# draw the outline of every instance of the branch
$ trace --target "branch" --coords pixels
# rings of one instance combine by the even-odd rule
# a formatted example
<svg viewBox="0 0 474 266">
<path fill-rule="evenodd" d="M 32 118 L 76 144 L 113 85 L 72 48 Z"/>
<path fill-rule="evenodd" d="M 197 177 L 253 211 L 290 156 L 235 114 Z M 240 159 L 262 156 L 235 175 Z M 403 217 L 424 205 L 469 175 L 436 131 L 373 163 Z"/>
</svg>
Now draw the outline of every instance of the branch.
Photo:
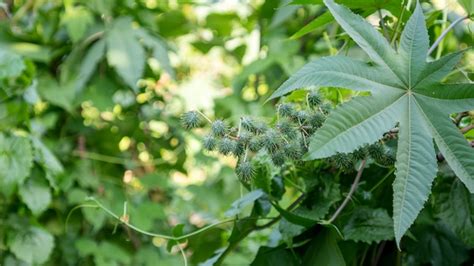
<svg viewBox="0 0 474 266">
<path fill-rule="evenodd" d="M 469 18 L 469 16 L 463 16 L 465 17 L 461 17 L 456 20 L 447 27 L 433 44 L 428 51 L 427 56 L 429 56 L 436 48 L 439 45 L 449 32 L 452 29 L 458 24 L 462 21 Z"/>
<path fill-rule="evenodd" d="M 473 129 L 474 129 L 474 124 L 470 124 L 472 125 L 469 125 L 465 127 L 460 130 L 462 134 L 464 134 Z"/>
<path fill-rule="evenodd" d="M 333 223 L 333 222 L 339 215 L 348 203 L 356 189 L 357 189 L 361 176 L 366 164 L 366 159 L 364 159 L 361 163 L 361 164 L 350 190 L 348 194 L 343 202 L 329 220 L 328 223 Z"/>
</svg>

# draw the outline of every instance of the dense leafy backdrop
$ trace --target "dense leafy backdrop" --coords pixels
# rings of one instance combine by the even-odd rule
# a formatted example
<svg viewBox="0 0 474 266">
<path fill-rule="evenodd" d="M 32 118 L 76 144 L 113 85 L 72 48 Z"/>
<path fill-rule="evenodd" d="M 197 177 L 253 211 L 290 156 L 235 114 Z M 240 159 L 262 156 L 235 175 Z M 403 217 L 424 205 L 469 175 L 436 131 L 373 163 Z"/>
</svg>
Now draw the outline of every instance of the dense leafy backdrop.
<svg viewBox="0 0 474 266">
<path fill-rule="evenodd" d="M 428 56 L 427 49 L 454 20 L 474 15 L 472 1 L 400 1 L 396 0 L 326 1 L 315 0 L 241 1 L 14 0 L 0 2 L 0 265 L 181 265 L 180 247 L 190 264 L 259 265 L 421 265 L 456 265 L 473 263 L 474 238 L 473 151 L 467 144 L 473 140 L 472 120 L 473 36 L 471 18 L 463 19 Z M 234 171 L 237 159 L 204 150 L 202 141 L 210 128 L 187 130 L 181 123 L 181 113 L 198 109 L 214 120 L 222 118 L 229 127 L 238 128 L 242 117 L 252 116 L 278 129 L 281 103 L 292 104 L 305 112 L 309 90 L 317 87 L 325 103 L 310 112 L 319 112 L 327 123 L 311 136 L 306 160 L 286 161 L 279 167 L 267 152 L 253 155 L 254 175 L 250 182 L 241 182 Z M 179 237 L 225 219 L 233 220 L 177 241 L 136 232 L 128 223 L 143 231 Z M 345 209 L 331 221 L 331 217 L 343 202 L 361 165 L 365 166 L 360 183 Z M 353 152 L 363 144 L 371 144 L 382 138 L 375 146 Z M 121 219 L 113 218 L 106 209 Z"/>
</svg>

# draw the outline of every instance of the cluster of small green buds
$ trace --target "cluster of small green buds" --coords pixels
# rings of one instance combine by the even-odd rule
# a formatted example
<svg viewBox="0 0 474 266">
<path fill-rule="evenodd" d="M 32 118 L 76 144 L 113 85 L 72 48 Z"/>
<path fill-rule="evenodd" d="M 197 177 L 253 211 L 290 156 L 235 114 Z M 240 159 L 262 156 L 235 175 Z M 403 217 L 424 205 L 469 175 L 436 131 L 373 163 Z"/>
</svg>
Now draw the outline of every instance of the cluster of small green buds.
<svg viewBox="0 0 474 266">
<path fill-rule="evenodd" d="M 370 145 L 366 145 L 358 149 L 353 152 L 348 154 L 338 153 L 330 158 L 331 163 L 337 168 L 345 172 L 355 171 L 354 165 L 357 162 L 365 159 L 372 158 L 374 162 L 380 165 L 385 166 L 389 166 L 395 164 L 395 155 L 392 148 L 387 147 L 383 142 L 380 141 Z"/>
<path fill-rule="evenodd" d="M 200 115 L 210 122 L 210 133 L 204 137 L 202 142 L 205 149 L 209 151 L 216 151 L 223 155 L 236 157 L 238 162 L 235 169 L 236 174 L 241 181 L 248 182 L 254 174 L 254 170 L 252 164 L 252 159 L 256 154 L 261 153 L 267 154 L 275 166 L 281 167 L 289 162 L 298 163 L 307 151 L 311 135 L 322 125 L 326 118 L 329 107 L 323 107 L 327 103 L 324 103 L 323 98 L 319 93 L 312 91 L 307 94 L 306 98 L 302 99 L 298 102 L 289 102 L 280 104 L 277 108 L 277 121 L 269 123 L 263 121 L 249 116 L 241 117 L 239 123 L 232 128 L 223 120 L 219 119 L 212 121 L 200 112 L 194 111 L 186 113 L 182 117 L 183 126 L 187 129 L 195 128 L 202 123 Z"/>
</svg>

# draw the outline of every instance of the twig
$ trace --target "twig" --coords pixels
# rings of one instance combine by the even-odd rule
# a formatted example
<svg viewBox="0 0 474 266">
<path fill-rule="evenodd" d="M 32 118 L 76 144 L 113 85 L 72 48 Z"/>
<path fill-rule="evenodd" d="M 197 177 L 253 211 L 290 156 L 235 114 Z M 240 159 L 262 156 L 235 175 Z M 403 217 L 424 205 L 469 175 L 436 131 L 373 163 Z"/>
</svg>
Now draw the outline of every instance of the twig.
<svg viewBox="0 0 474 266">
<path fill-rule="evenodd" d="M 332 223 L 339 215 L 348 203 L 356 189 L 357 189 L 361 176 L 366 164 L 366 159 L 365 159 L 363 160 L 362 160 L 361 164 L 350 190 L 348 194 L 341 205 L 339 207 L 329 220 L 328 223 Z"/>
<path fill-rule="evenodd" d="M 458 127 L 462 119 L 463 118 L 469 114 L 466 112 L 460 112 L 462 113 L 458 113 L 458 114 L 455 118 L 453 122 L 454 122 Z"/>
<path fill-rule="evenodd" d="M 198 113 L 210 123 L 212 124 L 212 122 L 210 118 L 205 115 L 205 114 L 198 110 L 195 111 Z"/>
<path fill-rule="evenodd" d="M 428 56 L 431 54 L 442 41 L 444 39 L 451 29 L 452 29 L 458 24 L 462 21 L 469 18 L 469 16 L 465 16 L 459 18 L 450 24 L 442 33 L 433 44 L 429 49 L 427 55 Z"/>
<path fill-rule="evenodd" d="M 473 129 L 474 129 L 474 124 L 470 124 L 472 125 L 469 125 L 465 127 L 460 130 L 462 134 L 464 134 Z"/>
</svg>

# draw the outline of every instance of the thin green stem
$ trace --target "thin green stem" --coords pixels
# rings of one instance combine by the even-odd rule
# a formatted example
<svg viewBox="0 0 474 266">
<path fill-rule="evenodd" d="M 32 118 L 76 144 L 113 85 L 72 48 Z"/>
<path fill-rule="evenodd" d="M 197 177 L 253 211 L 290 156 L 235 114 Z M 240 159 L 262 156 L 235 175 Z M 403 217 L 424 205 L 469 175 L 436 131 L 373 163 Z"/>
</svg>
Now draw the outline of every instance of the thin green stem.
<svg viewBox="0 0 474 266">
<path fill-rule="evenodd" d="M 376 185 L 369 190 L 369 192 L 373 192 L 376 189 L 391 175 L 395 170 L 395 168 L 392 168 Z"/>
<path fill-rule="evenodd" d="M 427 54 L 428 56 L 439 46 L 436 57 L 437 59 L 441 56 L 443 45 L 443 41 L 447 34 L 458 24 L 464 20 L 469 18 L 469 16 L 460 17 L 453 22 L 446 28 L 445 27 L 447 19 L 447 15 L 443 17 L 443 25 L 442 27 L 443 31 L 441 34 L 429 49 Z"/>
<path fill-rule="evenodd" d="M 396 47 L 396 42 L 395 42 L 397 38 L 399 29 L 402 22 L 403 17 L 406 9 L 404 8 L 402 8 L 401 12 L 398 19 L 397 24 L 396 23 L 395 29 L 391 38 L 391 42 L 390 43 Z"/>
<path fill-rule="evenodd" d="M 385 23 L 382 12 L 381 13 L 381 9 L 378 9 L 377 12 L 380 20 L 380 24 L 382 28 L 383 34 L 387 40 L 391 40 L 390 39 Z"/>
<path fill-rule="evenodd" d="M 349 192 L 343 202 L 339 207 L 328 221 L 328 223 L 333 223 L 334 221 L 339 215 L 348 203 L 356 189 L 357 189 L 361 176 L 366 164 L 366 159 L 362 160 L 362 161 L 359 169 Z"/>
<path fill-rule="evenodd" d="M 212 120 L 207 116 L 205 114 L 198 110 L 195 111 L 199 114 L 208 121 L 208 122 L 212 124 Z"/>
</svg>

